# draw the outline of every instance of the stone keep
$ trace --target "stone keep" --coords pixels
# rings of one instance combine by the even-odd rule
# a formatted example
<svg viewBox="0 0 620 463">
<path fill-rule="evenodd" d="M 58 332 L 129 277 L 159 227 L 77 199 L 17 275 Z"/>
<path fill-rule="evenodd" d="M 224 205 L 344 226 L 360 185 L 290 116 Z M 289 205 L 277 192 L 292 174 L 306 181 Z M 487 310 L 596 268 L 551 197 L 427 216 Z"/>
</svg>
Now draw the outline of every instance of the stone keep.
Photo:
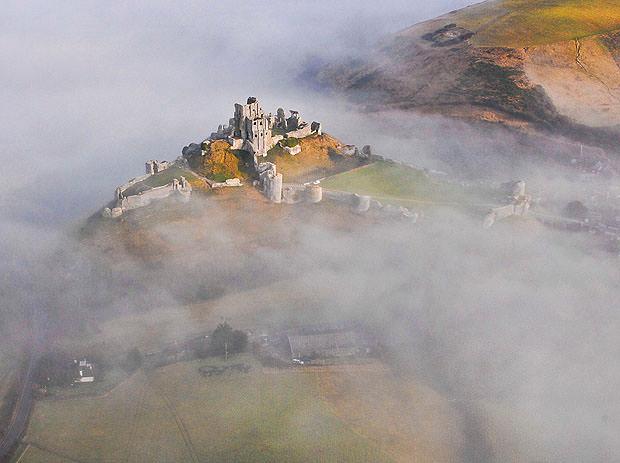
<svg viewBox="0 0 620 463">
<path fill-rule="evenodd" d="M 233 137 L 248 141 L 254 154 L 258 156 L 265 156 L 268 150 L 273 146 L 272 137 L 272 128 L 273 122 L 270 117 L 266 116 L 258 101 L 255 97 L 248 97 L 246 105 L 235 104 Z"/>
</svg>

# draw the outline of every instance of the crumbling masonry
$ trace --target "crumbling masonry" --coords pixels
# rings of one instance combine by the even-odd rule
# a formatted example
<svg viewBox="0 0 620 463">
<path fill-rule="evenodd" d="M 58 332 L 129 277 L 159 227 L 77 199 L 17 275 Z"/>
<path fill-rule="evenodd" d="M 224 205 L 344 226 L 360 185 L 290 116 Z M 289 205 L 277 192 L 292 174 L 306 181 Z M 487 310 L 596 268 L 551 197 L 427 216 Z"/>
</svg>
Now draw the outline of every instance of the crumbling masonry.
<svg viewBox="0 0 620 463">
<path fill-rule="evenodd" d="M 506 205 L 493 208 L 485 217 L 483 223 L 483 227 L 487 229 L 493 226 L 498 221 L 513 216 L 525 216 L 529 211 L 532 199 L 530 195 L 526 194 L 525 189 L 526 186 L 524 181 L 515 181 L 502 185 L 507 191 L 510 203 Z"/>
<path fill-rule="evenodd" d="M 254 157 L 256 169 L 258 165 L 257 158 L 266 156 L 268 151 L 272 148 L 281 140 L 288 137 L 303 138 L 310 135 L 322 133 L 322 128 L 319 122 L 308 123 L 302 120 L 298 111 L 290 110 L 291 116 L 286 118 L 283 108 L 279 108 L 275 116 L 265 113 L 256 97 L 248 97 L 246 104 L 235 104 L 234 116 L 229 121 L 228 125 L 220 125 L 217 131 L 212 133 L 203 143 L 208 145 L 213 140 L 227 140 L 233 149 L 247 151 Z M 191 144 L 184 149 L 183 155 L 187 155 L 196 151 L 197 144 Z M 279 134 L 274 135 L 274 129 L 278 129 Z"/>
<path fill-rule="evenodd" d="M 150 161 L 146 163 L 146 174 L 142 176 L 132 179 L 124 185 L 117 187 L 115 194 L 115 199 L 113 207 L 106 207 L 102 212 L 102 217 L 114 218 L 119 217 L 126 211 L 149 205 L 153 200 L 164 199 L 176 193 L 181 199 L 186 200 L 190 198 L 192 190 L 191 185 L 183 175 L 178 179 L 174 179 L 169 183 L 165 185 L 148 189 L 129 195 L 126 194 L 127 190 L 131 187 L 145 180 L 151 176 L 164 170 L 171 165 L 166 161 Z"/>
</svg>

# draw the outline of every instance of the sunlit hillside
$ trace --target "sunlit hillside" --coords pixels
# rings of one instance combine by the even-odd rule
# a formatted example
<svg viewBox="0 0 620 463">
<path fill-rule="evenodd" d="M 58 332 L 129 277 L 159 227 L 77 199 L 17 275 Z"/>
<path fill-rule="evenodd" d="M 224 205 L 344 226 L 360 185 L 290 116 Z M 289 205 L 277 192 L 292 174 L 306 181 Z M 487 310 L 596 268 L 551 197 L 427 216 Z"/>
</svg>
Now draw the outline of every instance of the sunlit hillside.
<svg viewBox="0 0 620 463">
<path fill-rule="evenodd" d="M 452 16 L 458 24 L 477 33 L 472 41 L 479 46 L 496 46 L 519 47 L 551 43 L 592 36 L 620 29 L 620 0 L 497 0 L 479 4 L 459 11 Z"/>
</svg>

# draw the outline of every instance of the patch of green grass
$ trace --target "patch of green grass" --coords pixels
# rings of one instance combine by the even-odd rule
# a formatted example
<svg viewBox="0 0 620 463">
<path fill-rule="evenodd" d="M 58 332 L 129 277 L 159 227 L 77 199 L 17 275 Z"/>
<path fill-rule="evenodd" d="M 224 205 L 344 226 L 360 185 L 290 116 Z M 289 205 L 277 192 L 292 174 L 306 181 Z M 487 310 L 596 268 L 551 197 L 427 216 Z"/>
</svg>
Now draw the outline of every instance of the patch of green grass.
<svg viewBox="0 0 620 463">
<path fill-rule="evenodd" d="M 142 183 L 146 186 L 152 188 L 162 186 L 172 182 L 175 178 L 179 179 L 182 175 L 189 181 L 195 180 L 197 178 L 190 171 L 174 166 L 161 172 L 151 176 Z"/>
<path fill-rule="evenodd" d="M 144 180 L 133 185 L 124 192 L 126 196 L 134 195 L 140 192 L 148 189 L 166 185 L 174 180 L 175 178 L 179 180 L 182 175 L 190 182 L 196 180 L 196 176 L 188 170 L 173 166 L 161 172 L 153 175 Z"/>
<path fill-rule="evenodd" d="M 219 173 L 213 174 L 209 176 L 209 179 L 214 181 L 217 182 L 225 182 L 227 179 L 232 178 L 232 174 L 229 172 L 225 172 L 227 173 Z"/>
<path fill-rule="evenodd" d="M 269 150 L 267 151 L 267 155 L 265 158 L 265 162 L 274 162 L 278 156 L 282 156 L 284 152 L 282 148 L 279 144 L 277 144 Z"/>
<path fill-rule="evenodd" d="M 600 34 L 620 28 L 620 0 L 497 0 L 479 4 L 459 11 L 454 16 L 452 20 L 461 26 L 476 32 L 473 42 L 481 46 L 500 46 L 519 47 L 564 41 Z"/>
<path fill-rule="evenodd" d="M 387 162 L 375 162 L 375 163 L 347 172 L 341 173 L 323 180 L 321 184 L 324 188 L 341 191 L 345 191 L 378 197 L 388 197 L 402 199 L 433 200 L 446 199 L 446 187 L 434 182 L 422 171 Z"/>
<path fill-rule="evenodd" d="M 486 194 L 451 183 L 438 181 L 430 177 L 423 171 L 387 161 L 380 161 L 363 167 L 329 177 L 321 181 L 323 188 L 339 191 L 343 191 L 371 196 L 383 202 L 406 206 L 412 203 L 445 204 L 476 204 L 485 201 Z"/>
<path fill-rule="evenodd" d="M 298 145 L 299 145 L 299 139 L 298 139 L 294 137 L 289 137 L 280 141 L 281 144 L 290 148 L 294 147 Z"/>
</svg>

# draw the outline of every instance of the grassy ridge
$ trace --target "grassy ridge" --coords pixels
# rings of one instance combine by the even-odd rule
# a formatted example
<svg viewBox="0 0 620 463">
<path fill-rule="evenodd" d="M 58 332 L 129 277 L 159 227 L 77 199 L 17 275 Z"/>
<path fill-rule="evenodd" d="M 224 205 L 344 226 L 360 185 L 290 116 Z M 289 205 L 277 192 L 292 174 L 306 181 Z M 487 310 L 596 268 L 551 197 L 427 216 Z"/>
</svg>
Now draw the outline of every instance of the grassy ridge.
<svg viewBox="0 0 620 463">
<path fill-rule="evenodd" d="M 463 9 L 454 14 L 453 21 L 477 33 L 472 40 L 477 46 L 495 46 L 520 47 L 565 41 L 599 34 L 620 29 L 620 0 L 495 0 Z"/>
<path fill-rule="evenodd" d="M 381 161 L 350 171 L 344 172 L 322 180 L 321 185 L 326 189 L 368 195 L 387 204 L 409 206 L 413 205 L 420 206 L 471 206 L 475 207 L 486 206 L 493 203 L 493 193 L 482 187 L 465 187 L 458 184 L 439 181 L 429 176 L 421 170 L 408 167 L 387 161 Z"/>
<path fill-rule="evenodd" d="M 392 199 L 399 203 L 408 201 L 449 202 L 456 201 L 462 194 L 461 188 L 454 185 L 440 183 L 432 180 L 423 171 L 399 165 L 389 162 L 377 162 L 364 167 L 335 175 L 324 180 L 320 183 L 324 188 L 341 191 L 345 191 L 372 196 L 379 199 Z"/>
</svg>

